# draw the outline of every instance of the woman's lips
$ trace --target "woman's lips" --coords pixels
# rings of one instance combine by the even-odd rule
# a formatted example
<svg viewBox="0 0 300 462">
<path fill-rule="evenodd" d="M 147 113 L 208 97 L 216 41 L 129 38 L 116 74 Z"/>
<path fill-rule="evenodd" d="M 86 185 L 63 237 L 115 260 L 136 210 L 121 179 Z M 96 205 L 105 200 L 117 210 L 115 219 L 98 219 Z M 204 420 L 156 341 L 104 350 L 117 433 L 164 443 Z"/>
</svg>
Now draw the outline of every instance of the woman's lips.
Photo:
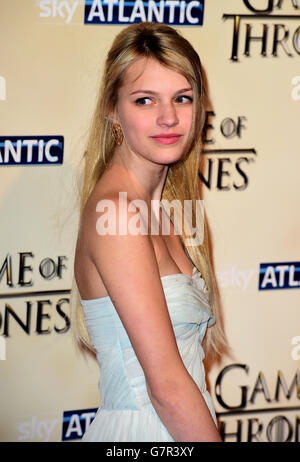
<svg viewBox="0 0 300 462">
<path fill-rule="evenodd" d="M 168 144 L 173 144 L 179 140 L 182 135 L 178 134 L 171 134 L 165 135 L 161 134 L 161 135 L 152 136 L 152 138 L 156 141 L 161 144 L 170 145 Z"/>
</svg>

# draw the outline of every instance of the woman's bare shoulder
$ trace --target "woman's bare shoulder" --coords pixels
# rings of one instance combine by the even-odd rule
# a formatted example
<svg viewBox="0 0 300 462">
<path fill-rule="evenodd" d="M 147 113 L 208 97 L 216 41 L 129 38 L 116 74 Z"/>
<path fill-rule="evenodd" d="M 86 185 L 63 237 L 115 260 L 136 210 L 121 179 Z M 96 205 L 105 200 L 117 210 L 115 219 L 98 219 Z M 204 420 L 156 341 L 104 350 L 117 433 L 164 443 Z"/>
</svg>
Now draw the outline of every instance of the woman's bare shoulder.
<svg viewBox="0 0 300 462">
<path fill-rule="evenodd" d="M 153 393 L 158 393 L 158 390 L 162 390 L 170 375 L 182 369 L 182 365 L 169 315 L 154 247 L 149 235 L 140 233 L 136 234 L 129 231 L 124 233 L 106 234 L 100 235 L 97 230 L 90 238 L 90 245 L 92 249 L 91 258 L 104 284 L 112 302 L 126 330 L 144 371 L 149 385 Z M 120 206 L 119 198 L 110 198 L 116 208 L 116 215 L 115 220 L 118 225 L 125 218 L 128 224 L 136 213 Z M 163 369 L 167 374 L 161 374 Z"/>
</svg>

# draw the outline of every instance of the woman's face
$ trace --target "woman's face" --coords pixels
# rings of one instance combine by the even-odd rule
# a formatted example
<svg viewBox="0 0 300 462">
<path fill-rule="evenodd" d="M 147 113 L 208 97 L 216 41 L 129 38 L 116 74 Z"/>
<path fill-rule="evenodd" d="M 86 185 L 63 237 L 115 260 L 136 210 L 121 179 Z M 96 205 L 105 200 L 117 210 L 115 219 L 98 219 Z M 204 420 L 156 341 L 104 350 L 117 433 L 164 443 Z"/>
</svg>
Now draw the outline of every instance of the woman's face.
<svg viewBox="0 0 300 462">
<path fill-rule="evenodd" d="M 193 94 L 191 86 L 184 76 L 162 65 L 154 59 L 141 58 L 128 68 L 118 93 L 118 101 L 113 119 L 121 124 L 124 136 L 124 141 L 120 148 L 123 149 L 128 146 L 132 152 L 153 162 L 161 164 L 167 164 L 180 160 L 191 129 L 193 112 Z"/>
</svg>

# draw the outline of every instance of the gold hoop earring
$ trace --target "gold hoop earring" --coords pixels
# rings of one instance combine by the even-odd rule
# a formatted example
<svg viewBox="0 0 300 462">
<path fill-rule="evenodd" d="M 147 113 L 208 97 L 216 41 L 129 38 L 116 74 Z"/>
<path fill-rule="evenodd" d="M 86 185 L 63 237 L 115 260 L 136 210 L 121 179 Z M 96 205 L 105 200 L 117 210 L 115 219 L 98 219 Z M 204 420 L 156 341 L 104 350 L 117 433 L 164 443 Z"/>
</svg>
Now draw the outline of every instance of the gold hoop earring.
<svg viewBox="0 0 300 462">
<path fill-rule="evenodd" d="M 123 140 L 123 133 L 121 127 L 118 123 L 114 123 L 112 126 L 112 135 L 116 144 L 119 146 L 122 144 Z"/>
</svg>

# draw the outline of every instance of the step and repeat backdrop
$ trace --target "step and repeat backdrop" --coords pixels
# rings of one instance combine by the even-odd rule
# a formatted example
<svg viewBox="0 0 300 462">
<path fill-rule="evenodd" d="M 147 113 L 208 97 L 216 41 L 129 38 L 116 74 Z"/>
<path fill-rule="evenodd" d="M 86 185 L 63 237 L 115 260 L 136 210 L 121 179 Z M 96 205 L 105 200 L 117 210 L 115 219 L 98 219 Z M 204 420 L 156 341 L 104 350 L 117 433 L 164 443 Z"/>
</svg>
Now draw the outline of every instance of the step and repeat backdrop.
<svg viewBox="0 0 300 462">
<path fill-rule="evenodd" d="M 80 163 L 106 54 L 116 34 L 130 23 L 149 20 L 169 24 L 181 32 L 193 45 L 201 57 L 209 91 L 210 105 L 207 109 L 203 153 L 205 164 L 199 175 L 213 242 L 214 264 L 221 295 L 224 324 L 232 353 L 208 368 L 208 383 L 215 405 L 223 440 L 230 442 L 300 441 L 300 215 L 299 211 L 300 173 L 300 0 L 119 1 L 89 0 L 0 0 L 0 331 L 0 441 L 77 441 L 90 424 L 101 401 L 98 391 L 99 369 L 93 360 L 85 359 L 76 352 L 71 336 L 70 299 L 78 214 L 77 186 L 81 180 L 82 167 Z"/>
</svg>

